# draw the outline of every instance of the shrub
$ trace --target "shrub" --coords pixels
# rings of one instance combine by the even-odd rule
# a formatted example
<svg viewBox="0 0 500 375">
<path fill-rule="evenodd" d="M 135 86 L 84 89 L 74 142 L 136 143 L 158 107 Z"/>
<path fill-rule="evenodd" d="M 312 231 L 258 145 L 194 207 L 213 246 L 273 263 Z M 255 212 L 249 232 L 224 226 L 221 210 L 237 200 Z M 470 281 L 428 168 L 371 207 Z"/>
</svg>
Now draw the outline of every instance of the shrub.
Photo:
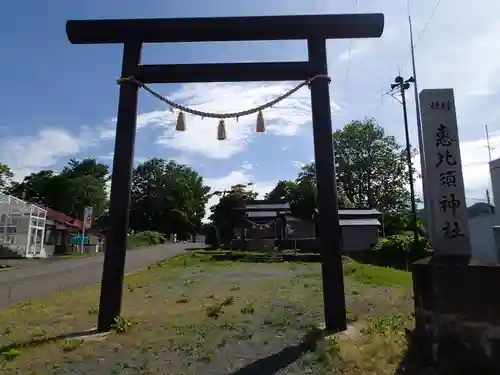
<svg viewBox="0 0 500 375">
<path fill-rule="evenodd" d="M 139 232 L 135 234 L 128 236 L 127 241 L 128 248 L 135 248 L 155 245 L 164 243 L 166 242 L 166 238 L 164 234 L 159 232 L 153 231 L 145 231 L 143 232 Z"/>
<path fill-rule="evenodd" d="M 413 232 L 405 232 L 405 233 L 384 237 L 379 239 L 373 250 L 377 252 L 377 258 L 380 264 L 391 265 L 397 267 L 403 267 L 407 268 L 410 263 L 424 257 L 429 249 L 429 245 L 426 239 L 419 234 L 417 246 L 414 245 Z"/>
</svg>

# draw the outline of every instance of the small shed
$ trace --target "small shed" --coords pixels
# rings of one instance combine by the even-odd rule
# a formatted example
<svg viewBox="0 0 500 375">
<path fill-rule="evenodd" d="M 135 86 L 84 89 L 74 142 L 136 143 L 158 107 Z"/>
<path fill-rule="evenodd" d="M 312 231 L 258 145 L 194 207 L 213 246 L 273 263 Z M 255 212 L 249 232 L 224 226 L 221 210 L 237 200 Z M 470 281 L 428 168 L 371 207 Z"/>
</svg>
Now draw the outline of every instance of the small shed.
<svg viewBox="0 0 500 375">
<path fill-rule="evenodd" d="M 318 210 L 315 211 L 311 220 L 305 220 L 292 216 L 290 205 L 286 202 L 272 203 L 265 201 L 252 201 L 237 210 L 244 210 L 243 223 L 234 230 L 236 239 L 233 243 L 233 247 L 240 248 L 265 248 L 277 246 L 284 248 L 302 248 L 310 250 L 318 248 L 316 239 L 320 233 L 317 220 L 319 216 Z M 381 223 L 381 213 L 374 209 L 340 209 L 339 216 L 343 242 L 343 252 L 347 253 L 355 251 L 369 250 L 378 241 Z"/>
<path fill-rule="evenodd" d="M 376 243 L 380 235 L 381 220 L 381 212 L 375 209 L 363 209 L 354 208 L 350 209 L 339 209 L 339 224 L 341 229 L 343 244 L 343 252 L 347 253 L 355 251 L 363 251 L 370 250 Z M 316 233 L 319 234 L 320 232 L 317 222 L 319 215 L 318 210 L 315 210 L 314 216 L 314 220 L 316 223 Z"/>
</svg>

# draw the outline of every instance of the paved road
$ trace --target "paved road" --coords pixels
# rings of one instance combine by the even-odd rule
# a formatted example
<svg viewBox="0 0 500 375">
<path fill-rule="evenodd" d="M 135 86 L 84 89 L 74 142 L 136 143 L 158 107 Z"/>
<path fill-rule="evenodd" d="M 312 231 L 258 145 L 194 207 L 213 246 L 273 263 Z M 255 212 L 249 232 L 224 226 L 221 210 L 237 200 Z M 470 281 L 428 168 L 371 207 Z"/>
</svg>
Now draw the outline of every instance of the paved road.
<svg viewBox="0 0 500 375">
<path fill-rule="evenodd" d="M 22 260 L 23 268 L 0 271 L 0 309 L 16 302 L 37 297 L 41 297 L 65 290 L 69 290 L 93 284 L 101 280 L 102 272 L 103 256 L 99 255 L 94 257 L 69 259 Z M 182 243 L 161 245 L 145 249 L 127 251 L 125 272 L 128 273 L 140 270 L 156 262 L 184 252 L 188 248 L 200 248 L 205 246 L 204 244 Z"/>
</svg>

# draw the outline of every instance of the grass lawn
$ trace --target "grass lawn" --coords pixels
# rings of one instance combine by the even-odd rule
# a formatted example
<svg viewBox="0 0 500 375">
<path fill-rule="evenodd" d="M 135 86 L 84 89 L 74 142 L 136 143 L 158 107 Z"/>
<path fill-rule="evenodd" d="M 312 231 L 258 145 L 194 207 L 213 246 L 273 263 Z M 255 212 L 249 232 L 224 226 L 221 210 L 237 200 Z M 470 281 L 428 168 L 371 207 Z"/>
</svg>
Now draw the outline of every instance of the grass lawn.
<svg viewBox="0 0 500 375">
<path fill-rule="evenodd" d="M 324 339 L 315 327 L 323 320 L 320 266 L 314 263 L 254 263 L 210 260 L 208 256 L 187 254 L 151 266 L 149 270 L 126 277 L 122 317 L 117 323 L 115 331 L 103 340 L 53 339 L 59 335 L 85 330 L 94 327 L 97 318 L 98 286 L 58 294 L 44 299 L 28 301 L 0 311 L 0 374 L 62 374 L 215 374 L 260 374 L 393 374 L 406 350 L 405 326 L 411 326 L 411 277 L 409 273 L 346 261 L 345 265 L 348 318 L 355 328 L 352 334 L 341 335 L 331 340 Z"/>
</svg>

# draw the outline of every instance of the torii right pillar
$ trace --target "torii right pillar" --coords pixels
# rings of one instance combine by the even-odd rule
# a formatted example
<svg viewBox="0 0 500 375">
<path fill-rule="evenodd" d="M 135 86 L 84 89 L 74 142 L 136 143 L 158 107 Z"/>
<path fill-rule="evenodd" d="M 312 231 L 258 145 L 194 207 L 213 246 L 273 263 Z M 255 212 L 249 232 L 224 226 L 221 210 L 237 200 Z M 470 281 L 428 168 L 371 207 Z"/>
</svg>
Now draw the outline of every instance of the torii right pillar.
<svg viewBox="0 0 500 375">
<path fill-rule="evenodd" d="M 500 265 L 475 262 L 472 258 L 464 184 L 460 151 L 458 130 L 453 89 L 422 90 L 420 96 L 427 179 L 430 207 L 424 207 L 432 214 L 434 228 L 428 228 L 433 234 L 433 256 L 415 262 L 412 267 L 414 294 L 416 327 L 413 338 L 418 352 L 436 365 L 444 365 L 449 374 L 500 374 L 500 296 L 498 292 L 500 285 Z"/>
</svg>

